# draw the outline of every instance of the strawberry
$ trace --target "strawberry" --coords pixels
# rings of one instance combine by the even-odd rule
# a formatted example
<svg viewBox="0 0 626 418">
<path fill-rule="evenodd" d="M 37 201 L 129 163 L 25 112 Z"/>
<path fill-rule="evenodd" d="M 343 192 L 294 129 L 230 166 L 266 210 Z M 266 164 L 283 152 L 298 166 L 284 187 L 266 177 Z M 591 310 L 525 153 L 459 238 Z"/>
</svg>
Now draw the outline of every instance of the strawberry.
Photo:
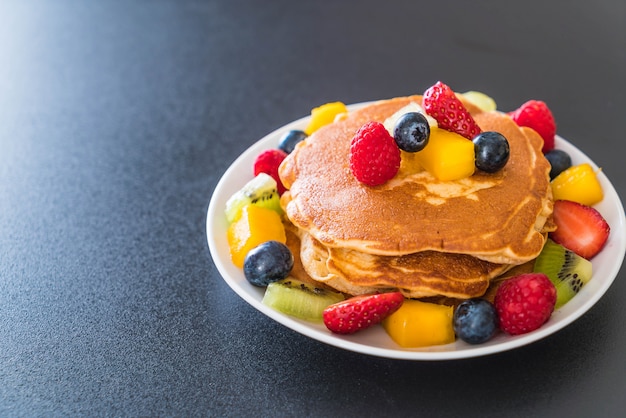
<svg viewBox="0 0 626 418">
<path fill-rule="evenodd" d="M 427 114 L 432 117 L 437 121 L 439 127 L 456 133 L 470 140 L 482 131 L 463 104 L 456 96 L 453 90 L 449 86 L 439 81 L 424 92 L 422 101 L 423 107 Z"/>
<path fill-rule="evenodd" d="M 494 304 L 498 317 L 500 329 L 511 335 L 517 335 L 527 333 L 539 328 L 551 317 L 556 301 L 556 288 L 546 275 L 542 273 L 524 273 L 506 280 L 498 287 L 494 300 Z"/>
<path fill-rule="evenodd" d="M 259 154 L 256 158 L 253 165 L 254 176 L 256 176 L 262 172 L 269 175 L 276 180 L 278 193 L 282 195 L 286 189 L 279 177 L 278 170 L 279 166 L 286 157 L 287 153 L 279 149 L 269 149 Z"/>
<path fill-rule="evenodd" d="M 557 229 L 549 234 L 551 239 L 586 259 L 590 259 L 596 255 L 605 245 L 610 232 L 610 228 L 608 224 L 601 214 L 595 208 L 577 202 L 566 200 L 558 200 L 554 201 L 553 219 Z"/>
<path fill-rule="evenodd" d="M 517 125 L 531 128 L 537 132 L 544 140 L 544 144 L 542 149 L 543 153 L 546 153 L 554 148 L 555 144 L 556 126 L 555 120 L 551 111 L 545 102 L 536 100 L 529 100 L 517 109 L 508 113 Z"/>
<path fill-rule="evenodd" d="M 399 169 L 401 161 L 401 153 L 394 139 L 389 133 L 382 123 L 376 122 L 368 122 L 359 129 L 351 141 L 349 161 L 351 171 L 357 180 L 369 186 L 375 186 L 383 184 L 395 176 Z"/>
<path fill-rule="evenodd" d="M 388 292 L 355 296 L 340 302 L 328 306 L 323 312 L 323 321 L 327 328 L 334 333 L 343 334 L 351 334 L 358 331 L 379 323 L 384 319 L 396 311 L 402 304 L 404 300 L 404 296 L 399 292 Z"/>
</svg>

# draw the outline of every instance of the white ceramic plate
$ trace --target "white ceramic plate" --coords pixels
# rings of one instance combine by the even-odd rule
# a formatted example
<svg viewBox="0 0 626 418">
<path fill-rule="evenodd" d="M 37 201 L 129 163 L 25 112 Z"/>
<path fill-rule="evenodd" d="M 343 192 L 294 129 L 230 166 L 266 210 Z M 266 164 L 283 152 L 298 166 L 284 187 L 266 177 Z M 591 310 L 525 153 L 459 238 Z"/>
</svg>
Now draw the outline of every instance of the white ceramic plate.
<svg viewBox="0 0 626 418">
<path fill-rule="evenodd" d="M 214 262 L 225 281 L 238 295 L 259 311 L 290 329 L 314 339 L 340 348 L 374 356 L 411 360 L 448 360 L 481 356 L 517 348 L 536 341 L 556 332 L 574 321 L 590 309 L 605 293 L 618 274 L 626 252 L 626 229 L 624 208 L 613 186 L 603 173 L 598 174 L 605 193 L 603 201 L 595 206 L 605 218 L 611 227 L 611 233 L 605 248 L 592 260 L 594 272 L 592 279 L 575 298 L 554 313 L 548 322 L 535 332 L 513 337 L 500 333 L 489 342 L 479 345 L 471 345 L 459 340 L 450 344 L 425 348 L 405 349 L 394 343 L 381 326 L 377 326 L 348 336 L 333 335 L 324 325 L 298 320 L 271 309 L 261 303 L 264 289 L 248 284 L 241 270 L 231 263 L 226 237 L 227 223 L 224 213 L 225 203 L 230 196 L 252 178 L 252 168 L 255 157 L 263 150 L 277 147 L 280 137 L 287 131 L 293 129 L 304 129 L 309 120 L 309 116 L 288 124 L 267 135 L 254 144 L 232 163 L 216 186 L 209 205 L 206 224 L 208 244 Z M 587 156 L 563 138 L 557 137 L 556 147 L 567 151 L 575 164 L 587 161 L 598 168 Z M 349 105 L 349 109 L 355 109 L 366 104 Z"/>
</svg>

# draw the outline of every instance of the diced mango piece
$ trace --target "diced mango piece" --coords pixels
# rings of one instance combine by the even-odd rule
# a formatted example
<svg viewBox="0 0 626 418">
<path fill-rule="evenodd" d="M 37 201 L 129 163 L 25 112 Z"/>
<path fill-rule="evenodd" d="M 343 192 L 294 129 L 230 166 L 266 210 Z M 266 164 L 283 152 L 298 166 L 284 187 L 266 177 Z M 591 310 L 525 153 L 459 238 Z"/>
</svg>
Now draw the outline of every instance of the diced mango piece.
<svg viewBox="0 0 626 418">
<path fill-rule="evenodd" d="M 475 170 L 475 158 L 474 143 L 460 135 L 443 129 L 432 127 L 428 143 L 424 149 L 416 153 L 416 158 L 422 167 L 438 179 L 444 181 L 457 180 L 471 176 Z"/>
<path fill-rule="evenodd" d="M 583 163 L 578 165 L 572 166 L 562 172 L 552 180 L 551 184 L 554 200 L 571 200 L 586 205 L 591 206 L 601 201 L 604 196 L 602 187 L 593 169 L 589 163 Z"/>
<path fill-rule="evenodd" d="M 386 318 L 382 323 L 383 327 L 393 340 L 399 345 L 406 348 L 413 347 L 420 347 L 447 344 L 455 341 L 455 335 L 453 327 L 453 307 L 415 300 L 407 299 L 398 310 Z"/>
<path fill-rule="evenodd" d="M 401 162 L 400 166 L 399 171 L 400 176 L 406 176 L 412 174 L 417 173 L 424 170 L 421 166 L 416 156 L 419 153 L 401 151 Z"/>
<path fill-rule="evenodd" d="M 242 208 L 237 217 L 229 226 L 227 232 L 227 239 L 229 246 L 232 262 L 238 267 L 243 267 L 245 257 L 250 250 L 260 244 L 267 241 L 274 240 L 285 243 L 286 239 L 285 229 L 280 216 L 276 211 L 256 205 L 248 204 Z"/>
<path fill-rule="evenodd" d="M 333 122 L 338 115 L 342 115 L 348 111 L 346 105 L 341 102 L 330 102 L 332 103 L 327 103 L 315 108 L 311 112 L 311 119 L 305 130 L 306 135 L 310 135 L 318 129 Z"/>
</svg>

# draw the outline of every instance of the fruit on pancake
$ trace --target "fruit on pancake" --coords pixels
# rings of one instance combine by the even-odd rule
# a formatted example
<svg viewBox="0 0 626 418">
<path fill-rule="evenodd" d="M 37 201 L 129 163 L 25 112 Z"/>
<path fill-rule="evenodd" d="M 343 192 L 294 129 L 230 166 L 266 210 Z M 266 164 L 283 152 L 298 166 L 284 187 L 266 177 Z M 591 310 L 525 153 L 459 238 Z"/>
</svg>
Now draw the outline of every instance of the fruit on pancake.
<svg viewBox="0 0 626 418">
<path fill-rule="evenodd" d="M 289 248 L 284 243 L 277 241 L 271 240 L 260 244 L 249 251 L 245 257 L 243 267 L 244 276 L 252 285 L 263 287 L 269 285 L 269 283 L 284 279 L 290 274 L 294 264 L 294 258 Z"/>
<path fill-rule="evenodd" d="M 570 155 L 566 151 L 559 149 L 554 149 L 545 153 L 546 159 L 550 162 L 551 168 L 549 176 L 551 180 L 558 176 L 562 172 L 572 166 L 572 161 Z"/>
<path fill-rule="evenodd" d="M 426 113 L 437 120 L 439 127 L 456 133 L 470 140 L 482 131 L 462 103 L 456 96 L 453 90 L 447 85 L 439 81 L 423 93 L 423 106 Z"/>
<path fill-rule="evenodd" d="M 592 263 L 586 259 L 582 257 L 549 239 L 548 239 L 542 251 L 535 261 L 534 268 L 534 272 L 545 273 L 555 286 L 557 291 L 556 309 L 561 307 L 577 294 L 580 290 L 592 277 Z"/>
<path fill-rule="evenodd" d="M 544 141 L 533 128 L 518 129 L 512 117 L 500 112 L 493 112 L 495 105 L 477 95 L 456 95 L 471 113 L 473 122 L 486 130 L 504 133 L 510 144 L 510 161 L 501 173 L 487 174 L 479 159 L 487 161 L 493 157 L 477 156 L 473 139 L 457 135 L 459 140 L 472 146 L 471 170 L 484 171 L 455 183 L 433 179 L 417 156 L 425 156 L 432 145 L 430 136 L 427 146 L 416 152 L 397 142 L 392 154 L 400 153 L 400 171 L 386 178 L 395 177 L 389 184 L 378 188 L 364 188 L 346 168 L 353 134 L 368 121 L 384 121 L 383 126 L 394 140 L 396 123 L 409 112 L 425 113 L 431 130 L 439 125 L 418 103 L 425 104 L 422 95 L 380 101 L 331 119 L 336 121 L 296 147 L 308 134 L 289 132 L 292 143 L 282 138 L 277 148 L 287 153 L 294 151 L 280 166 L 283 178 L 292 191 L 282 198 L 287 209 L 289 232 L 298 233 L 297 249 L 293 252 L 300 270 L 294 268 L 289 277 L 269 284 L 264 303 L 272 307 L 270 289 L 281 289 L 277 285 L 289 282 L 288 291 L 298 288 L 298 298 L 304 292 L 308 297 L 315 286 L 325 289 L 335 287 L 345 294 L 332 292 L 342 300 L 347 295 L 401 289 L 405 293 L 407 286 L 379 281 L 376 275 L 363 279 L 371 272 L 386 274 L 394 269 L 406 271 L 418 263 L 394 264 L 396 260 L 406 261 L 423 252 L 437 253 L 423 236 L 430 230 L 438 231 L 434 241 L 448 258 L 473 257 L 486 263 L 506 267 L 523 261 L 525 268 L 511 270 L 498 279 L 498 284 L 507 282 L 508 277 L 532 271 L 535 258 L 545 243 L 545 234 L 556 226 L 552 219 L 552 187 L 545 173 L 551 168 L 551 179 L 572 164 L 561 151 L 547 152 L 545 159 L 540 157 Z M 448 303 L 445 297 L 455 297 L 460 306 L 479 306 L 476 312 L 453 319 L 454 308 L 405 298 L 401 307 L 381 322 L 390 336 L 394 332 L 390 319 L 414 304 L 426 304 L 448 312 L 448 318 L 437 325 L 438 315 L 420 315 L 417 322 L 422 329 L 430 327 L 448 335 L 443 343 L 431 336 L 425 341 L 408 341 L 401 338 L 427 338 L 428 333 L 399 334 L 399 345 L 418 347 L 452 342 L 456 336 L 469 343 L 484 342 L 493 335 L 488 328 L 503 319 L 503 330 L 510 333 L 528 332 L 546 321 L 538 314 L 546 310 L 548 318 L 554 308 L 575 295 L 590 274 L 584 269 L 585 259 L 577 258 L 573 274 L 567 274 L 569 264 L 562 260 L 578 257 L 570 250 L 554 244 L 561 251 L 556 276 L 559 282 L 552 284 L 555 301 L 550 310 L 550 298 L 536 298 L 535 291 L 550 293 L 550 286 L 517 283 L 514 288 L 525 300 L 517 300 L 500 290 L 499 304 L 507 309 L 473 332 L 462 320 L 489 320 L 488 303 L 472 299 L 462 303 L 459 299 L 475 298 L 480 293 L 468 291 L 464 296 L 448 296 L 449 287 L 429 285 L 426 290 L 413 285 L 411 292 L 433 292 L 409 297 L 438 296 L 428 302 Z M 460 214 L 469 214 L 468 219 L 449 228 L 467 241 L 472 229 L 482 231 L 471 242 L 482 242 L 497 235 L 505 250 L 495 244 L 485 248 L 465 247 L 450 239 L 442 240 L 442 223 L 432 227 L 412 227 L 412 218 L 442 221 L 458 219 Z M 540 200 L 526 211 L 509 210 L 501 223 L 489 217 L 489 208 L 498 208 L 498 213 L 503 213 L 516 193 L 524 198 L 540 196 Z M 544 267 L 538 260 L 535 274 L 552 279 L 552 263 L 547 244 L 542 253 L 549 267 Z M 540 238 L 532 251 L 523 247 L 512 249 L 517 237 L 535 237 Z M 401 204 L 389 211 L 389 202 L 398 202 L 390 195 L 419 196 L 409 205 Z M 298 312 L 310 308 L 309 302 L 298 302 L 283 310 L 307 319 L 307 315 Z M 504 238 L 503 225 L 520 225 L 523 219 L 529 219 L 530 231 L 526 228 L 510 228 L 510 234 Z M 515 307 L 525 303 L 531 318 L 515 317 Z M 446 214 L 446 198 L 463 204 Z M 450 262 L 443 262 L 432 272 L 451 271 Z M 306 238 L 324 240 L 319 246 L 302 244 Z M 496 188 L 507 199 L 497 199 L 487 192 Z M 500 286 L 492 286 L 487 300 L 494 300 Z M 401 234 L 386 242 L 396 223 Z M 481 199 L 459 199 L 467 191 Z M 417 217 L 413 206 L 427 201 Z M 402 325 L 405 331 L 415 326 L 412 319 Z M 471 274 L 473 281 L 467 280 L 467 288 L 474 287 L 477 275 Z M 356 326 L 347 329 L 337 326 L 337 332 L 351 332 Z M 354 312 L 358 303 L 352 300 L 347 303 Z M 454 128 L 438 129 L 453 136 Z M 411 206 L 407 216 L 398 208 Z M 499 188 L 508 184 L 513 186 L 505 193 Z M 337 189 L 325 189 L 327 184 L 338 185 Z M 452 161 L 460 159 L 451 149 Z M 473 201 L 481 201 L 481 206 L 471 207 Z M 293 277 L 304 281 L 294 286 Z M 317 320 L 324 315 L 316 308 Z M 488 217 L 489 223 L 476 224 Z M 490 225 L 498 225 L 497 229 L 490 231 Z M 410 235 L 417 230 L 420 236 Z"/>
<path fill-rule="evenodd" d="M 250 250 L 260 244 L 266 241 L 275 240 L 284 243 L 286 242 L 286 236 L 284 227 L 280 216 L 276 211 L 256 205 L 248 204 L 241 209 L 238 216 L 229 226 L 227 230 L 227 239 L 233 263 L 238 267 L 243 267 L 245 257 Z"/>
<path fill-rule="evenodd" d="M 581 164 L 569 167 L 552 180 L 551 184 L 554 200 L 568 200 L 575 201 L 584 205 L 591 206 L 599 202 L 604 198 L 603 189 L 592 166 L 588 163 Z"/>
<path fill-rule="evenodd" d="M 466 342 L 472 344 L 480 344 L 489 340 L 494 336 L 498 329 L 498 317 L 494 305 L 486 299 L 476 298 L 472 298 L 463 301 L 455 308 L 453 316 L 453 327 L 457 337 Z"/>
<path fill-rule="evenodd" d="M 477 172 L 455 184 L 438 180 L 424 169 L 417 172 L 400 172 L 389 183 L 375 187 L 364 187 L 348 169 L 350 143 L 355 133 L 366 123 L 373 120 L 382 121 L 414 102 L 421 102 L 421 96 L 410 96 L 375 102 L 350 112 L 345 118 L 316 132 L 284 160 L 280 167 L 281 180 L 291 191 L 280 199 L 287 216 L 297 229 L 309 233 L 325 245 L 377 255 L 399 256 L 429 250 L 474 256 L 495 264 L 519 264 L 535 258 L 541 250 L 545 241 L 543 230 L 552 208 L 552 198 L 548 175 L 550 165 L 541 153 L 542 139 L 531 128 L 521 129 L 506 115 L 498 112 L 478 112 L 474 120 L 486 129 L 503 133 L 509 142 L 511 155 L 504 169 L 496 174 Z M 475 169 L 473 142 L 465 139 L 468 149 L 470 172 Z M 432 145 L 433 126 L 428 146 L 413 155 L 425 154 Z"/>
<path fill-rule="evenodd" d="M 388 117 L 383 121 L 384 126 L 389 132 L 393 137 L 395 127 L 397 123 L 405 114 L 410 113 L 421 113 L 426 119 L 429 125 L 429 127 L 438 126 L 437 121 L 433 118 L 425 113 L 425 111 L 421 105 L 416 102 L 422 103 L 421 97 L 415 97 L 415 101 L 411 101 Z"/>
<path fill-rule="evenodd" d="M 317 130 L 322 127 L 333 122 L 337 116 L 347 112 L 347 108 L 344 103 L 338 101 L 324 104 L 318 107 L 312 109 L 310 122 L 304 130 L 307 135 L 310 135 Z"/>
<path fill-rule="evenodd" d="M 277 184 L 278 195 L 282 195 L 286 189 L 281 180 L 278 174 L 278 168 L 287 155 L 288 154 L 279 149 L 270 149 L 260 153 L 256 158 L 253 164 L 253 170 L 255 176 L 261 173 L 269 174 L 276 182 Z"/>
<path fill-rule="evenodd" d="M 308 135 L 302 130 L 290 130 L 281 136 L 279 141 L 278 148 L 288 154 L 291 153 L 297 144 L 307 138 Z"/>
<path fill-rule="evenodd" d="M 471 176 L 475 170 L 475 152 L 473 142 L 469 141 L 460 135 L 447 130 L 433 127 L 431 131 L 428 145 L 422 150 L 414 155 L 421 166 L 438 179 L 442 181 L 457 180 Z"/>
<path fill-rule="evenodd" d="M 343 294 L 320 287 L 289 277 L 285 279 L 270 283 L 267 287 L 262 300 L 263 304 L 276 310 L 291 316 L 310 321 L 322 321 L 323 310 L 330 305 L 341 301 L 345 298 Z"/>
<path fill-rule="evenodd" d="M 277 185 L 276 181 L 269 175 L 265 173 L 261 173 L 256 176 L 230 197 L 226 203 L 225 212 L 228 223 L 232 223 L 237 216 L 242 207 L 251 204 L 271 209 L 280 214 L 284 213 L 283 212 L 280 205 L 280 198 L 278 194 Z"/>
<path fill-rule="evenodd" d="M 482 92 L 476 91 L 468 91 L 461 94 L 464 98 L 478 107 L 485 112 L 492 111 L 496 110 L 497 106 L 495 101 L 493 98 Z"/>
<path fill-rule="evenodd" d="M 383 184 L 395 176 L 399 169 L 401 161 L 400 150 L 395 141 L 391 136 L 382 123 L 376 122 L 368 122 L 359 129 L 351 140 L 349 160 L 350 170 L 357 180 L 369 186 L 375 186 Z"/>
<path fill-rule="evenodd" d="M 555 144 L 556 126 L 555 120 L 551 111 L 545 102 L 538 100 L 529 100 L 523 104 L 517 109 L 508 113 L 518 126 L 522 126 L 531 128 L 537 132 L 544 140 L 544 144 L 542 150 L 544 154 L 553 149 Z"/>
<path fill-rule="evenodd" d="M 555 287 L 547 276 L 542 273 L 525 273 L 505 280 L 498 288 L 494 300 L 494 305 L 498 314 L 500 328 L 505 332 L 511 335 L 517 335 L 530 332 L 539 328 L 549 319 L 554 309 L 557 293 Z"/>
<path fill-rule="evenodd" d="M 555 242 L 560 244 L 584 258 L 590 259 L 596 255 L 605 245 L 610 233 L 610 227 L 599 211 L 592 207 L 580 203 L 567 200 L 558 200 L 554 202 L 553 215 L 553 220 L 557 227 L 555 231 L 549 233 L 549 237 Z"/>
<path fill-rule="evenodd" d="M 324 309 L 323 314 L 323 321 L 327 328 L 334 333 L 343 334 L 351 334 L 370 327 L 381 322 L 399 308 L 404 303 L 404 296 L 399 292 L 389 292 L 355 296 L 331 305 Z"/>
<path fill-rule="evenodd" d="M 493 131 L 487 131 L 479 134 L 473 138 L 475 157 L 475 162 L 476 168 L 489 173 L 493 173 L 503 168 L 506 164 L 509 158 L 510 152 L 509 144 L 507 140 L 501 133 Z"/>
<path fill-rule="evenodd" d="M 452 323 L 453 313 L 453 307 L 444 305 L 425 302 L 413 299 L 407 299 L 397 311 L 387 317 L 382 323 L 384 328 L 390 337 L 399 345 L 403 347 L 421 347 L 446 344 L 454 342 L 455 335 Z"/>
<path fill-rule="evenodd" d="M 399 148 L 403 151 L 413 153 L 421 150 L 427 145 L 430 133 L 430 127 L 427 119 L 422 113 L 416 112 L 408 112 L 399 118 L 395 125 L 393 132 L 393 136 Z"/>
</svg>

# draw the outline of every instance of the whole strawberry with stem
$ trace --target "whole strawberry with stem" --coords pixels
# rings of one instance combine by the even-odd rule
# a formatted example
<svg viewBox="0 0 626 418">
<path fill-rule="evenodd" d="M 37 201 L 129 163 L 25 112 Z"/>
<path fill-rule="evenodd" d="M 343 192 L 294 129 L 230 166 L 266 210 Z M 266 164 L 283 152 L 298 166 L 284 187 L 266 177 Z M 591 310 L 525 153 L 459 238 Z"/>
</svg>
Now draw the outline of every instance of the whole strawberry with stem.
<svg viewBox="0 0 626 418">
<path fill-rule="evenodd" d="M 370 327 L 381 322 L 387 317 L 399 309 L 404 301 L 404 296 L 399 292 L 388 292 L 355 296 L 340 302 L 328 306 L 323 312 L 323 321 L 327 328 L 334 333 L 343 334 L 351 334 Z"/>
<path fill-rule="evenodd" d="M 435 119 L 439 127 L 456 133 L 470 140 L 482 131 L 469 112 L 448 85 L 439 81 L 424 92 L 422 100 L 423 107 L 427 114 Z"/>
<path fill-rule="evenodd" d="M 538 100 L 529 100 L 523 104 L 517 109 L 508 113 L 518 126 L 528 127 L 533 129 L 543 138 L 544 142 L 542 150 L 544 154 L 555 148 L 556 123 L 553 114 L 545 102 Z"/>
<path fill-rule="evenodd" d="M 524 273 L 506 280 L 498 288 L 494 299 L 494 303 L 498 316 L 500 327 L 503 331 L 511 335 L 517 335 L 530 332 L 539 328 L 550 318 L 556 303 L 556 288 L 546 275 L 542 273 Z"/>
</svg>

